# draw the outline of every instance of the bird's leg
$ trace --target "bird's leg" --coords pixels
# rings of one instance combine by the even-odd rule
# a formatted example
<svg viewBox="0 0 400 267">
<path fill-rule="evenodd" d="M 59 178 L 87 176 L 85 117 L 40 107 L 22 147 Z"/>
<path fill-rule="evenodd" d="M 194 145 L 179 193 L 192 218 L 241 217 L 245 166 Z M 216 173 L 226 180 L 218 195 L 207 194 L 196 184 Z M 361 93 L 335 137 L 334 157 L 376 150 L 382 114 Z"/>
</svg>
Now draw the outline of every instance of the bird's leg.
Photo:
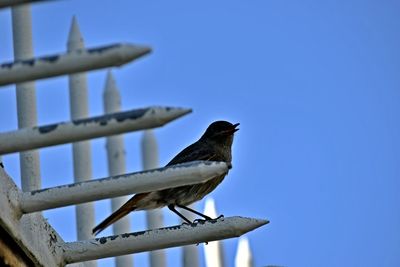
<svg viewBox="0 0 400 267">
<path fill-rule="evenodd" d="M 178 206 L 178 207 L 186 210 L 196 214 L 199 216 L 200 216 L 206 219 L 207 220 L 211 220 L 213 219 L 208 216 L 192 209 L 188 207 L 181 205 L 177 204 L 176 206 Z"/>
<path fill-rule="evenodd" d="M 172 204 L 171 204 L 167 206 L 169 207 L 168 208 L 176 214 L 186 222 L 189 224 L 191 224 L 193 223 L 189 220 L 176 210 L 174 205 Z"/>
<path fill-rule="evenodd" d="M 208 245 L 208 241 L 205 241 L 204 244 L 207 245 Z M 198 246 L 202 243 L 197 243 L 196 246 Z"/>
</svg>

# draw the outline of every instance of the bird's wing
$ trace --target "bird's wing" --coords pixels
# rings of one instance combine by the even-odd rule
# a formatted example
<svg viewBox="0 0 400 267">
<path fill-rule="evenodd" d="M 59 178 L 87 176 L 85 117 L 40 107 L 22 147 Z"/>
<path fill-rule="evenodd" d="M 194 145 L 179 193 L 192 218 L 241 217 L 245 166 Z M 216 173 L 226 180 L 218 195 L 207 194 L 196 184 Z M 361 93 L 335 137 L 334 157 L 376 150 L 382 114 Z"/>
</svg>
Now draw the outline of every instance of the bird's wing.
<svg viewBox="0 0 400 267">
<path fill-rule="evenodd" d="M 197 142 L 189 146 L 176 155 L 166 166 L 174 165 L 176 164 L 199 160 L 210 161 L 217 161 L 221 160 L 217 153 L 216 154 L 215 150 L 210 148 L 211 147 Z"/>
</svg>

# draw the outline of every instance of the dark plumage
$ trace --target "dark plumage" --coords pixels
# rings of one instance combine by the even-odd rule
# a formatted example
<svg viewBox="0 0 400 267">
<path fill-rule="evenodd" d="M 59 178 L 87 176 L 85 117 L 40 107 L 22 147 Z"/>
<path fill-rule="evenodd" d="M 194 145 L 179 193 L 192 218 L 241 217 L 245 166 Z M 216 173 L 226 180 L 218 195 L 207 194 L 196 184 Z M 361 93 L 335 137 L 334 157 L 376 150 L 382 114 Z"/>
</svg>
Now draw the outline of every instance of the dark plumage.
<svg viewBox="0 0 400 267">
<path fill-rule="evenodd" d="M 211 218 L 187 207 L 186 206 L 200 200 L 216 188 L 222 181 L 227 173 L 217 176 L 204 183 L 178 187 L 156 191 L 137 194 L 135 195 L 121 207 L 93 229 L 93 233 L 97 234 L 113 223 L 135 210 L 146 210 L 165 207 L 166 206 L 188 223 L 192 223 L 176 210 L 175 206 L 188 210 L 208 220 Z M 231 150 L 234 132 L 238 130 L 236 127 L 240 124 L 232 124 L 226 121 L 216 121 L 210 125 L 200 139 L 183 150 L 170 161 L 166 166 L 187 162 L 199 160 L 212 161 L 220 161 L 230 163 L 232 159 Z"/>
</svg>

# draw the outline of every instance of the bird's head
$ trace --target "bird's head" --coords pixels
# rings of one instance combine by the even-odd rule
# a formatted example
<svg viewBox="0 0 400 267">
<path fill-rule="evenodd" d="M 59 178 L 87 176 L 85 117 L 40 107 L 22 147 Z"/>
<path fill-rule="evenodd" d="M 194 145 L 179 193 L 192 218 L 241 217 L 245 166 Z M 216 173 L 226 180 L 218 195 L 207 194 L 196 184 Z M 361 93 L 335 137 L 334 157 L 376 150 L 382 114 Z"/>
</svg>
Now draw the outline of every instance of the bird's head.
<svg viewBox="0 0 400 267">
<path fill-rule="evenodd" d="M 232 143 L 234 133 L 238 130 L 237 126 L 239 126 L 239 123 L 233 124 L 229 122 L 225 121 L 215 121 L 209 125 L 205 133 L 203 134 L 202 139 L 206 139 L 215 141 L 219 143 L 223 142 L 224 143 L 228 141 L 228 142 Z"/>
</svg>

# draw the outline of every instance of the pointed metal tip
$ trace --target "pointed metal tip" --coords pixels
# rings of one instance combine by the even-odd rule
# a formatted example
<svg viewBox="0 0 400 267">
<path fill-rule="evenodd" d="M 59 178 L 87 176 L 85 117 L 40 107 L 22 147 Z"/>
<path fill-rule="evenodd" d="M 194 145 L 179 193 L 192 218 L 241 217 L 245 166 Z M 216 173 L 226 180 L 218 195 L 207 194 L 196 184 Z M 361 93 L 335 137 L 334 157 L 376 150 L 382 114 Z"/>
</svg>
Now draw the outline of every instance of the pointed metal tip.
<svg viewBox="0 0 400 267">
<path fill-rule="evenodd" d="M 239 217 L 237 216 L 205 221 L 200 220 L 191 224 L 185 224 L 156 229 L 133 233 L 129 233 L 81 241 L 72 242 L 68 242 L 63 245 L 64 253 L 64 258 L 67 263 L 71 263 L 96 259 L 113 256 L 120 255 L 122 250 L 126 254 L 135 253 L 144 251 L 161 249 L 179 246 L 219 240 L 241 236 L 243 234 L 250 231 L 267 222 L 266 220 L 261 220 L 250 218 Z"/>
<path fill-rule="evenodd" d="M 108 70 L 106 76 L 106 80 L 105 84 L 104 91 L 109 91 L 118 90 L 117 88 L 115 79 L 113 74 L 111 70 Z"/>
<path fill-rule="evenodd" d="M 80 30 L 76 16 L 75 15 L 72 17 L 70 29 L 68 37 L 67 48 L 68 46 L 68 51 L 70 51 L 84 48 L 84 43 L 82 35 L 80 31 Z"/>
<path fill-rule="evenodd" d="M 256 228 L 260 227 L 261 226 L 265 225 L 269 223 L 269 220 L 264 219 L 250 218 L 245 218 L 251 221 L 255 227 Z"/>
<path fill-rule="evenodd" d="M 135 45 L 132 45 L 128 44 L 130 45 L 125 45 L 126 51 L 125 49 L 126 55 L 126 56 L 132 60 L 138 58 L 147 54 L 151 52 L 152 51 L 151 47 Z"/>
<path fill-rule="evenodd" d="M 236 228 L 238 235 L 238 236 L 242 235 L 246 233 L 262 226 L 269 223 L 269 221 L 264 219 L 249 218 L 245 217 L 235 216 L 237 217 L 231 217 L 233 220 L 237 222 Z"/>
<path fill-rule="evenodd" d="M 151 52 L 152 50 L 152 48 L 147 46 L 136 46 L 138 45 L 134 46 L 137 54 L 142 55 L 144 55 Z"/>
<path fill-rule="evenodd" d="M 156 107 L 152 107 L 148 110 L 148 114 L 152 114 L 150 115 L 152 116 L 156 115 L 158 121 L 160 126 L 161 126 L 171 121 L 181 117 L 187 114 L 192 112 L 192 109 L 187 108 L 169 107 L 160 107 L 154 106 Z"/>
<path fill-rule="evenodd" d="M 182 108 L 177 108 L 174 112 L 174 116 L 173 114 L 174 119 L 176 119 L 188 114 L 192 112 L 192 109 Z"/>
<path fill-rule="evenodd" d="M 259 227 L 270 223 L 270 221 L 266 219 L 254 219 L 258 225 L 257 227 Z"/>
<path fill-rule="evenodd" d="M 179 108 L 180 110 L 180 114 L 181 112 L 182 116 L 193 112 L 194 111 L 190 108 Z"/>
</svg>

